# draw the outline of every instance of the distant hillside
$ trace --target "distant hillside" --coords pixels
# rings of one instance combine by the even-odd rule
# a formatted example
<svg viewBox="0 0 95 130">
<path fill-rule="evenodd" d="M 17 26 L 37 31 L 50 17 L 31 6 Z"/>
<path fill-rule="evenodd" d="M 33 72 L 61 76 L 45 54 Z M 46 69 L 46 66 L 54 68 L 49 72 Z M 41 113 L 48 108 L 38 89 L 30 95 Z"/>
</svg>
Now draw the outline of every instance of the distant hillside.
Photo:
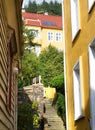
<svg viewBox="0 0 95 130">
<path fill-rule="evenodd" d="M 41 4 L 37 4 L 36 1 L 32 1 L 34 2 L 29 1 L 27 5 L 25 5 L 25 8 L 24 6 L 26 12 L 39 13 L 44 13 L 48 12 L 48 14 L 53 15 L 57 15 L 62 16 L 62 4 L 57 2 L 57 1 L 54 2 L 52 1 L 49 3 L 44 0 L 43 1 Z"/>
</svg>

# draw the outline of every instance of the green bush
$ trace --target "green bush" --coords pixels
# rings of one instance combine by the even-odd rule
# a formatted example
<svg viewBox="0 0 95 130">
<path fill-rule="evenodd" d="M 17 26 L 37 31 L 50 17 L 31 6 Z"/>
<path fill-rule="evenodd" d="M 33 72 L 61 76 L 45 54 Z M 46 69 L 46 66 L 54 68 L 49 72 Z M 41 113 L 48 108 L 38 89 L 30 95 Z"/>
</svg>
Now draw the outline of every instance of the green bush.
<svg viewBox="0 0 95 130">
<path fill-rule="evenodd" d="M 51 81 L 51 86 L 56 88 L 60 88 L 64 86 L 64 77 L 61 73 L 61 75 L 55 76 Z"/>
<path fill-rule="evenodd" d="M 65 96 L 60 93 L 58 93 L 58 96 L 56 104 L 57 108 L 57 112 L 60 117 L 63 116 L 65 116 Z"/>
<path fill-rule="evenodd" d="M 38 103 L 34 101 L 33 102 L 33 103 L 28 102 L 24 102 L 18 105 L 18 130 L 33 130 L 34 127 L 39 128 L 40 128 L 40 122 L 41 118 L 39 116 L 37 110 L 38 112 Z"/>
<path fill-rule="evenodd" d="M 31 105 L 30 103 L 25 102 L 23 103 L 18 105 L 18 130 L 29 130 L 33 129 L 33 117 Z"/>
</svg>

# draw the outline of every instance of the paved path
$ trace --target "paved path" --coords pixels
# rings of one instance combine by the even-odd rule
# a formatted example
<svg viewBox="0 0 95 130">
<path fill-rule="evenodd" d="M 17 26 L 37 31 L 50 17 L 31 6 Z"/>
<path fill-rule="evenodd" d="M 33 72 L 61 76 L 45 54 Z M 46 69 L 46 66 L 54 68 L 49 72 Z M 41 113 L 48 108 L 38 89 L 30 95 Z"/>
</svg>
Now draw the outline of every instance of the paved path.
<svg viewBox="0 0 95 130">
<path fill-rule="evenodd" d="M 45 101 L 46 103 L 45 102 L 46 106 L 46 110 L 45 117 L 46 118 L 45 123 L 45 129 L 43 130 L 65 130 L 64 125 L 63 127 L 63 123 L 61 119 L 57 114 L 56 111 L 51 105 L 50 101 L 46 99 Z"/>
</svg>

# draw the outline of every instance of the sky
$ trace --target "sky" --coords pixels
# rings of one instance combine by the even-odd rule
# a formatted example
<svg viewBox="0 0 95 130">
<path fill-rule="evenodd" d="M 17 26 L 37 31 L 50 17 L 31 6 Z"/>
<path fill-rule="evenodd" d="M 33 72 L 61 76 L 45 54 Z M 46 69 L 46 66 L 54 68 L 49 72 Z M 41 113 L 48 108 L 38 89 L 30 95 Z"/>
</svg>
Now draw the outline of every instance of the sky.
<svg viewBox="0 0 95 130">
<path fill-rule="evenodd" d="M 23 8 L 24 6 L 25 5 L 27 4 L 29 0 L 23 0 Z M 36 3 L 40 4 L 43 0 L 35 0 L 36 1 Z M 47 2 L 50 2 L 51 0 L 44 0 Z M 58 0 L 59 3 L 63 2 L 61 1 L 63 0 Z M 31 1 L 35 1 L 33 0 L 31 0 Z M 56 0 L 52 0 L 53 1 L 54 1 Z"/>
</svg>

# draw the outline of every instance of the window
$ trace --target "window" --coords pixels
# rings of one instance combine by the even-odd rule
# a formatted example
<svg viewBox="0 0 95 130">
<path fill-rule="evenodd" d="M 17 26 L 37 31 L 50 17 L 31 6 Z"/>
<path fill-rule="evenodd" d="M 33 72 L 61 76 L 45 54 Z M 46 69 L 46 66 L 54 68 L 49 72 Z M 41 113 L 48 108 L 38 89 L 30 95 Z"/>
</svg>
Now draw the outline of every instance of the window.
<svg viewBox="0 0 95 130">
<path fill-rule="evenodd" d="M 38 57 L 40 53 L 40 46 L 35 46 L 35 52 Z"/>
<path fill-rule="evenodd" d="M 75 120 L 77 120 L 82 117 L 82 108 L 81 95 L 80 81 L 80 65 L 78 60 L 78 63 L 74 66 L 73 75 L 74 89 L 74 108 L 75 114 L 74 112 L 75 115 L 74 116 Z"/>
<path fill-rule="evenodd" d="M 53 32 L 48 32 L 48 39 L 49 41 L 53 41 L 54 37 L 54 36 Z"/>
<path fill-rule="evenodd" d="M 89 64 L 90 70 L 89 68 L 90 72 L 90 109 L 91 117 L 90 115 L 91 119 L 90 117 L 91 130 L 95 130 L 95 73 L 94 75 L 95 69 L 95 38 L 94 38 L 91 43 L 89 47 Z"/>
<path fill-rule="evenodd" d="M 72 32 L 72 40 L 73 40 L 78 32 L 79 28 L 79 24 L 78 20 L 79 22 L 78 9 L 78 0 L 71 0 L 71 18 Z"/>
<path fill-rule="evenodd" d="M 95 0 L 88 0 L 88 10 L 90 11 L 92 7 L 95 2 Z"/>
<path fill-rule="evenodd" d="M 58 42 L 62 41 L 62 37 L 61 33 L 56 33 L 56 41 Z"/>
</svg>

